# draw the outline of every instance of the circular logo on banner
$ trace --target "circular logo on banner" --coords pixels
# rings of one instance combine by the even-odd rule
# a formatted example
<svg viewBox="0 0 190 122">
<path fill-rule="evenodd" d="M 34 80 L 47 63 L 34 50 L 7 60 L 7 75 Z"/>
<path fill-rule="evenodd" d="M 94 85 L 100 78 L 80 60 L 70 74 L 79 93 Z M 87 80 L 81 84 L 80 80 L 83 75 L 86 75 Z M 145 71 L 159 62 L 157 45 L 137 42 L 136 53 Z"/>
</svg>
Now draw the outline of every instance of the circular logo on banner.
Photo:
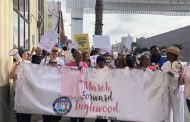
<svg viewBox="0 0 190 122">
<path fill-rule="evenodd" d="M 54 101 L 53 106 L 52 106 L 55 113 L 59 115 L 65 115 L 69 113 L 72 107 L 72 103 L 70 99 L 67 97 L 61 97 L 59 98 L 58 98 Z"/>
</svg>

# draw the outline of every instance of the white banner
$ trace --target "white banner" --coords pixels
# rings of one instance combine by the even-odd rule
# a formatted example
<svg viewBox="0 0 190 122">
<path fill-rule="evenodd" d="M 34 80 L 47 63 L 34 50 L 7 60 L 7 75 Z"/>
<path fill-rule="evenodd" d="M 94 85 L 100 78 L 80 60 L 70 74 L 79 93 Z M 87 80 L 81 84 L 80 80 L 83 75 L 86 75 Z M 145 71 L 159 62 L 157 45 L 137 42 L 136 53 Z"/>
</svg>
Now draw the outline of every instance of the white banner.
<svg viewBox="0 0 190 122">
<path fill-rule="evenodd" d="M 15 107 L 16 112 L 21 113 L 44 114 L 78 117 L 111 119 L 124 120 L 136 121 L 157 122 L 164 121 L 167 115 L 168 111 L 168 88 L 168 76 L 160 71 L 154 72 L 150 71 L 124 69 L 113 70 L 103 69 L 87 69 L 82 71 L 82 75 L 79 70 L 67 68 L 63 68 L 61 71 L 56 68 L 31 64 L 21 64 L 18 69 L 18 78 L 16 82 Z M 64 96 L 61 96 L 61 85 L 71 91 L 70 85 L 67 79 L 72 80 L 68 77 L 70 77 L 71 76 L 73 80 L 81 79 L 82 81 L 78 82 L 80 85 L 73 84 L 73 89 L 77 90 L 79 87 L 82 98 L 72 98 Z M 76 75 L 80 76 L 75 79 Z M 83 78 L 78 78 L 81 76 Z"/>
</svg>

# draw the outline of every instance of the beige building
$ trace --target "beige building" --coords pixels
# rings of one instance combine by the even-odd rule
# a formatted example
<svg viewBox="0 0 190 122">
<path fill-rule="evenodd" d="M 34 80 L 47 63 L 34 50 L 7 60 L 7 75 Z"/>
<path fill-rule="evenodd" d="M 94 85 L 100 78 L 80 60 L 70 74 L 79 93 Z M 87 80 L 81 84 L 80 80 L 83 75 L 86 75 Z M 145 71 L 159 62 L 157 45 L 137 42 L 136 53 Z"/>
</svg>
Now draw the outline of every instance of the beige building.
<svg viewBox="0 0 190 122">
<path fill-rule="evenodd" d="M 27 48 L 27 49 L 31 49 L 33 45 L 32 40 L 34 41 L 35 47 L 39 41 L 40 38 L 47 29 L 47 20 L 46 5 L 46 1 L 44 0 L 0 0 L 0 122 L 13 122 L 13 114 L 11 114 L 13 109 L 12 102 L 10 98 L 10 89 L 12 81 L 10 80 L 9 79 L 9 72 L 12 66 L 13 60 L 13 58 L 8 55 L 8 53 L 11 49 L 16 48 L 21 46 Z"/>
</svg>

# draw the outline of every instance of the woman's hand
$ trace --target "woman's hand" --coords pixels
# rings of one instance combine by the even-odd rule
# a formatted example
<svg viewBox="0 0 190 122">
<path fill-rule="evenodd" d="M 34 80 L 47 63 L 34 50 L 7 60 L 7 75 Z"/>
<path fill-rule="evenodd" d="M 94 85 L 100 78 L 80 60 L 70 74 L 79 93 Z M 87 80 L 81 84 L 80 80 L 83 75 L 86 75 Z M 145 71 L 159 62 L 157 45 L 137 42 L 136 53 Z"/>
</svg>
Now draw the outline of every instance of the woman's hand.
<svg viewBox="0 0 190 122">
<path fill-rule="evenodd" d="M 19 61 L 16 61 L 13 65 L 12 69 L 9 74 L 10 78 L 12 79 L 16 79 L 16 70 L 18 66 L 20 63 Z"/>
</svg>

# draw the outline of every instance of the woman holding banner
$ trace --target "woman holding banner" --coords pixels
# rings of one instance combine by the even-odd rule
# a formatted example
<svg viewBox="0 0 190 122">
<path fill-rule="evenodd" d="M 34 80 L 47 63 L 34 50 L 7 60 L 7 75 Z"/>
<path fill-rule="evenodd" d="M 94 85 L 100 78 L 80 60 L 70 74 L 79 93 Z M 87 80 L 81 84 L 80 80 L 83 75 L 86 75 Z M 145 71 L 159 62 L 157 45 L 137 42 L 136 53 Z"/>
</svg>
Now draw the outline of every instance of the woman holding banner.
<svg viewBox="0 0 190 122">
<path fill-rule="evenodd" d="M 83 62 L 85 62 L 88 66 L 89 68 L 90 66 L 90 56 L 88 52 L 83 52 L 82 54 L 82 58 Z"/>
<path fill-rule="evenodd" d="M 31 122 L 31 114 L 20 113 L 16 113 L 16 121 L 19 122 Z M 28 61 L 28 52 L 27 54 L 28 50 L 23 48 L 18 48 L 18 53 L 20 57 L 24 63 L 30 63 L 32 62 Z M 13 65 L 12 70 L 11 69 L 9 76 L 10 74 L 10 78 L 14 80 L 15 82 L 17 78 L 17 68 L 18 66 L 21 62 L 19 61 L 15 61 Z"/>
<path fill-rule="evenodd" d="M 138 68 L 146 71 L 146 70 L 150 70 L 153 71 L 157 70 L 157 68 L 153 66 L 150 65 L 150 57 L 147 55 L 143 54 L 140 58 L 139 60 L 140 62 Z"/>
<path fill-rule="evenodd" d="M 49 67 L 58 67 L 59 65 L 62 66 L 60 65 L 64 63 L 59 63 L 60 58 L 59 60 L 58 56 L 59 48 L 55 47 L 53 47 L 53 49 L 51 51 L 49 56 L 43 59 L 42 60 L 40 64 L 41 65 L 45 65 Z M 43 118 L 43 122 L 56 122 L 60 121 L 62 117 L 61 116 L 47 115 L 43 115 L 42 118 Z"/>
<path fill-rule="evenodd" d="M 80 52 L 77 50 L 73 48 L 71 51 L 72 55 L 74 59 L 74 61 L 72 61 L 66 64 L 66 66 L 69 66 L 74 67 L 72 66 L 76 67 L 83 68 L 88 68 L 88 65 L 84 62 L 82 60 L 82 56 L 81 52 Z M 71 122 L 77 122 L 79 119 L 79 122 L 84 122 L 85 118 L 83 118 L 71 117 Z"/>
</svg>

